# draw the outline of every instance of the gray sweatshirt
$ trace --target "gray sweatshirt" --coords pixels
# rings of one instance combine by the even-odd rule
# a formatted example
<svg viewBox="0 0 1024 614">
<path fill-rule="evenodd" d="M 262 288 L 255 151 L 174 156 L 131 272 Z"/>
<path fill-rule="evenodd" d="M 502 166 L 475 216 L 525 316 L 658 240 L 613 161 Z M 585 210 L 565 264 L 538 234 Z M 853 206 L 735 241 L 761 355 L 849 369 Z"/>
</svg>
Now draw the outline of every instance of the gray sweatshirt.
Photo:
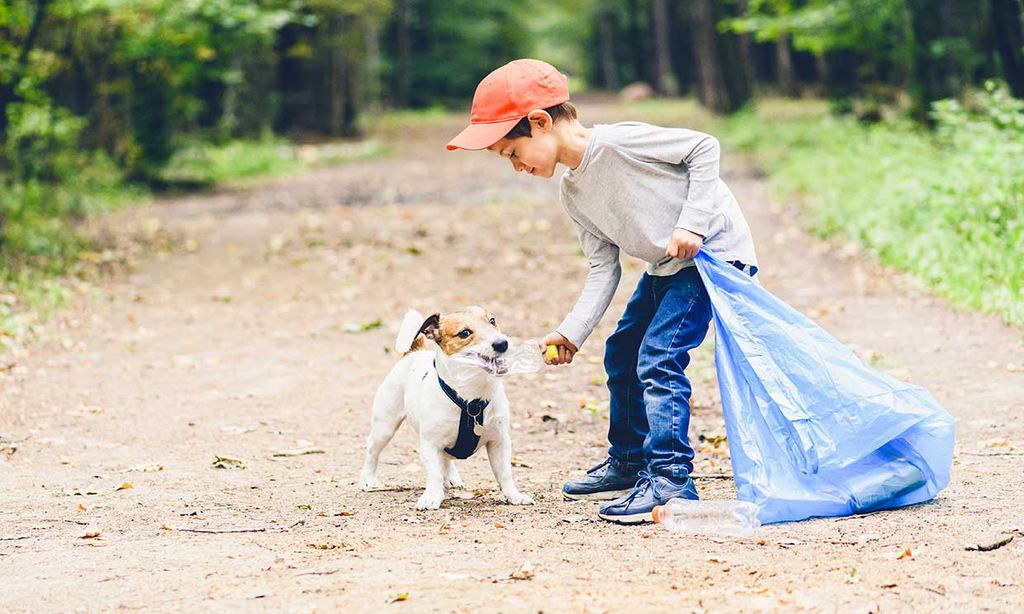
<svg viewBox="0 0 1024 614">
<path fill-rule="evenodd" d="M 694 264 L 691 259 L 664 260 L 669 238 L 675 228 L 682 228 L 703 236 L 706 247 L 722 259 L 757 266 L 750 229 L 733 194 L 719 176 L 720 143 L 708 134 L 680 128 L 663 128 L 639 122 L 625 122 L 593 126 L 582 161 L 577 168 L 566 170 L 561 179 L 560 200 L 575 226 L 590 268 L 580 299 L 556 330 L 579 349 L 605 313 L 613 297 L 620 278 L 619 250 L 647 262 L 647 273 L 665 277 Z"/>
</svg>

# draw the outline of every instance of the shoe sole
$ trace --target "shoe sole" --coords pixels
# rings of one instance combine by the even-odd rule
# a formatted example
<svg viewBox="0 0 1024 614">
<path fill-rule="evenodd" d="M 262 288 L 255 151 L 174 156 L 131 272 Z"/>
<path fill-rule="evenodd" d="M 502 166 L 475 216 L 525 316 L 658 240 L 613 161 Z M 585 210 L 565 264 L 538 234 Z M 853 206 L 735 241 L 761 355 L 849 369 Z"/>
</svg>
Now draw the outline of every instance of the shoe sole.
<svg viewBox="0 0 1024 614">
<path fill-rule="evenodd" d="M 563 497 L 567 500 L 605 501 L 611 501 L 624 496 L 632 492 L 632 488 L 618 491 L 604 491 L 586 494 L 570 494 L 563 491 Z"/>
<path fill-rule="evenodd" d="M 599 512 L 598 515 L 601 519 L 615 523 L 620 524 L 628 525 L 646 523 L 653 523 L 652 513 L 648 512 L 644 513 L 627 515 L 606 515 Z"/>
</svg>

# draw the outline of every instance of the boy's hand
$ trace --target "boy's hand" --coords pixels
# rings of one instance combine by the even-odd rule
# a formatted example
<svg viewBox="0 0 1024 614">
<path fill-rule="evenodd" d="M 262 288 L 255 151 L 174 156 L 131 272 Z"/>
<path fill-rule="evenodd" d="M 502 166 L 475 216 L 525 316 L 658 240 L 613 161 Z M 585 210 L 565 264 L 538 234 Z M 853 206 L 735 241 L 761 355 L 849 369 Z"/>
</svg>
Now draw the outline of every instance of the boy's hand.
<svg viewBox="0 0 1024 614">
<path fill-rule="evenodd" d="M 703 242 L 702 236 L 681 228 L 675 228 L 669 240 L 666 252 L 666 256 L 671 258 L 688 259 L 694 258 L 697 254 Z"/>
<path fill-rule="evenodd" d="M 547 345 L 555 345 L 558 349 L 558 354 L 556 358 L 550 360 L 545 356 L 545 362 L 550 365 L 558 365 L 571 363 L 578 348 L 559 333 L 553 332 L 543 338 L 539 343 L 539 348 L 542 353 L 546 352 Z"/>
</svg>

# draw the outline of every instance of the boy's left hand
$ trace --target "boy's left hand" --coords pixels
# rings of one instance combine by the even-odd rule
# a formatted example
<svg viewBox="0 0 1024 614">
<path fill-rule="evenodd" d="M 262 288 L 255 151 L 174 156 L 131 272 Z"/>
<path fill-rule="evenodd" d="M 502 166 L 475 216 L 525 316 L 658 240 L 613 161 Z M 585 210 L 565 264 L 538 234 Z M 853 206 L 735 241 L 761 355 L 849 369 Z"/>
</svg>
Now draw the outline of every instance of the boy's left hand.
<svg viewBox="0 0 1024 614">
<path fill-rule="evenodd" d="M 703 240 L 702 236 L 681 228 L 675 228 L 669 240 L 666 252 L 666 256 L 671 258 L 688 259 L 694 258 L 702 246 Z"/>
</svg>

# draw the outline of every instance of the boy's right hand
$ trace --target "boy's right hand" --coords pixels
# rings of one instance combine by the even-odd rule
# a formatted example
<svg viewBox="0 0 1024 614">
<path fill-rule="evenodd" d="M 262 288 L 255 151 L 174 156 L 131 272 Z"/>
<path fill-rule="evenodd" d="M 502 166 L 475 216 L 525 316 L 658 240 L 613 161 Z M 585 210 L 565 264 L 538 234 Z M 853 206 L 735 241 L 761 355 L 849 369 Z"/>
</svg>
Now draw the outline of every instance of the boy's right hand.
<svg viewBox="0 0 1024 614">
<path fill-rule="evenodd" d="M 551 365 L 558 365 L 571 363 L 575 354 L 579 350 L 576 346 L 559 333 L 553 332 L 543 338 L 539 343 L 541 353 L 545 353 L 548 345 L 555 345 L 558 349 L 558 354 L 556 358 L 550 360 L 545 355 L 545 363 Z"/>
</svg>

